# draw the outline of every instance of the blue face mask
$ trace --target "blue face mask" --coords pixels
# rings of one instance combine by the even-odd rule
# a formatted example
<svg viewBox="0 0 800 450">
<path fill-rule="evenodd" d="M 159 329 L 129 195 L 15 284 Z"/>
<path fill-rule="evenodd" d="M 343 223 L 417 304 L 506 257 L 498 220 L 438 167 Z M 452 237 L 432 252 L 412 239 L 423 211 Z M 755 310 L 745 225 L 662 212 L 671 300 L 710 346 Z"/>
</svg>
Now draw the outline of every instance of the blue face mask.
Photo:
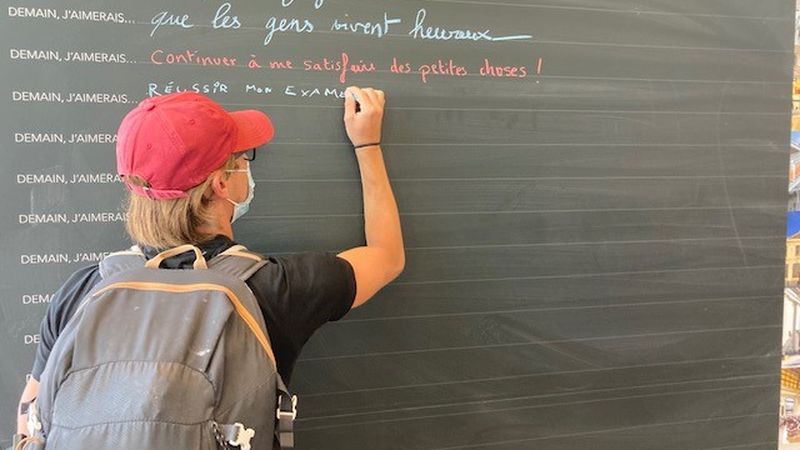
<svg viewBox="0 0 800 450">
<path fill-rule="evenodd" d="M 235 202 L 228 198 L 226 200 L 233 204 L 235 208 L 231 223 L 233 223 L 239 218 L 249 211 L 250 204 L 254 196 L 255 183 L 251 173 L 249 163 L 246 169 L 227 170 L 227 172 L 246 172 L 248 175 L 248 180 L 249 190 L 248 197 L 243 202 L 239 203 Z"/>
</svg>

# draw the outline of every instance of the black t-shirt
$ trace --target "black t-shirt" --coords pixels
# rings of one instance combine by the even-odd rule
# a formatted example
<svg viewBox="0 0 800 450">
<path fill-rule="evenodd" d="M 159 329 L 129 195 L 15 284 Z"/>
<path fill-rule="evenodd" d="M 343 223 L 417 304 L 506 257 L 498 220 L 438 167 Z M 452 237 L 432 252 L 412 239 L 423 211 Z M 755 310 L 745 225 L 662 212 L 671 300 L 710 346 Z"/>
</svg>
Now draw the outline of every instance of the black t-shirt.
<svg viewBox="0 0 800 450">
<path fill-rule="evenodd" d="M 290 382 L 292 370 L 303 346 L 316 330 L 327 322 L 339 320 L 351 309 L 356 293 L 355 275 L 352 267 L 348 261 L 329 252 L 308 252 L 276 257 L 267 257 L 270 262 L 258 270 L 247 282 L 261 307 L 279 372 L 286 383 Z M 59 334 L 74 313 L 80 301 L 101 279 L 98 264 L 77 270 L 53 296 L 40 328 L 41 339 L 38 345 L 32 372 L 33 379 L 39 380 L 50 352 Z M 198 245 L 207 261 L 237 243 L 224 236 L 219 235 L 213 239 Z M 162 268 L 190 268 L 194 260 L 194 252 L 189 252 L 166 259 L 161 265 Z M 158 253 L 156 249 L 142 248 L 148 259 Z"/>
</svg>

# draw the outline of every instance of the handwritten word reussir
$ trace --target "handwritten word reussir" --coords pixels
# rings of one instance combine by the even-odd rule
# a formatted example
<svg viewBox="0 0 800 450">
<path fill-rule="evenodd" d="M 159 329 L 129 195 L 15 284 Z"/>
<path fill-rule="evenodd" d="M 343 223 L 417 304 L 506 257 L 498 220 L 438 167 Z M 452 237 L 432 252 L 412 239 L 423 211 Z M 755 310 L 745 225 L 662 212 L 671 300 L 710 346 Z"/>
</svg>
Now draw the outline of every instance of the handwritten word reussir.
<svg viewBox="0 0 800 450">
<path fill-rule="evenodd" d="M 194 92 L 206 94 L 225 94 L 229 92 L 229 85 L 221 81 L 217 80 L 209 82 L 189 82 L 184 84 L 180 84 L 175 81 L 168 81 L 163 83 L 149 82 L 147 88 L 147 96 L 150 97 L 164 95 L 179 92 Z"/>
</svg>

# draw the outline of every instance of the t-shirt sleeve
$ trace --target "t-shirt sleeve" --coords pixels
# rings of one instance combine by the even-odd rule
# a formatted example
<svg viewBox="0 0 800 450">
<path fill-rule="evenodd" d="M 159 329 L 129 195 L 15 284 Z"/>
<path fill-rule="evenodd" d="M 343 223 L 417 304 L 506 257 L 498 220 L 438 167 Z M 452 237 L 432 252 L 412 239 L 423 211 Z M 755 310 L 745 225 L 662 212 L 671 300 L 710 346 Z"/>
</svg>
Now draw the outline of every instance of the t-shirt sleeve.
<svg viewBox="0 0 800 450">
<path fill-rule="evenodd" d="M 101 279 L 97 264 L 77 270 L 56 292 L 52 297 L 40 326 L 40 337 L 31 374 L 34 379 L 39 380 L 51 351 L 59 335 L 75 312 L 81 300 Z"/>
<path fill-rule="evenodd" d="M 294 346 L 302 346 L 316 330 L 327 322 L 341 319 L 352 307 L 356 293 L 355 275 L 352 267 L 348 261 L 328 252 L 307 252 L 269 258 L 274 267 L 261 269 L 271 274 L 271 280 L 255 283 L 251 283 L 254 290 L 262 290 L 256 295 L 270 304 L 262 306 L 269 321 L 274 320 L 280 329 L 287 333 Z"/>
</svg>

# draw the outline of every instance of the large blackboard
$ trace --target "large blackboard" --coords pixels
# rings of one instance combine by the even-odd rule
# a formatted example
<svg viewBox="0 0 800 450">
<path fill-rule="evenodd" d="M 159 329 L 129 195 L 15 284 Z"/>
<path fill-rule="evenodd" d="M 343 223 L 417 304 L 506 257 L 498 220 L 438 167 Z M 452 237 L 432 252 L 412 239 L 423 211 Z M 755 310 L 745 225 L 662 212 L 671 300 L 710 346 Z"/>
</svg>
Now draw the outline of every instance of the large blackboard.
<svg viewBox="0 0 800 450">
<path fill-rule="evenodd" d="M 267 255 L 316 249 L 338 251 L 364 243 L 359 171 L 342 126 L 342 89 L 348 85 L 374 86 L 387 92 L 384 154 L 401 213 L 407 252 L 406 272 L 367 305 L 317 333 L 303 352 L 292 383 L 301 398 L 298 441 L 300 449 L 682 449 L 774 449 L 776 440 L 794 6 L 792 0 L 435 0 L 421 1 L 287 0 L 132 2 L 4 0 L 0 29 L 2 80 L 0 193 L 0 323 L 0 415 L 3 419 L 0 443 L 8 446 L 17 400 L 33 359 L 39 323 L 52 293 L 72 271 L 128 244 L 119 212 L 124 190 L 114 177 L 114 133 L 123 114 L 143 98 L 181 89 L 203 90 L 230 109 L 259 108 L 271 114 L 277 127 L 275 142 L 253 165 L 258 187 L 251 212 L 235 226 L 236 239 Z"/>
</svg>

